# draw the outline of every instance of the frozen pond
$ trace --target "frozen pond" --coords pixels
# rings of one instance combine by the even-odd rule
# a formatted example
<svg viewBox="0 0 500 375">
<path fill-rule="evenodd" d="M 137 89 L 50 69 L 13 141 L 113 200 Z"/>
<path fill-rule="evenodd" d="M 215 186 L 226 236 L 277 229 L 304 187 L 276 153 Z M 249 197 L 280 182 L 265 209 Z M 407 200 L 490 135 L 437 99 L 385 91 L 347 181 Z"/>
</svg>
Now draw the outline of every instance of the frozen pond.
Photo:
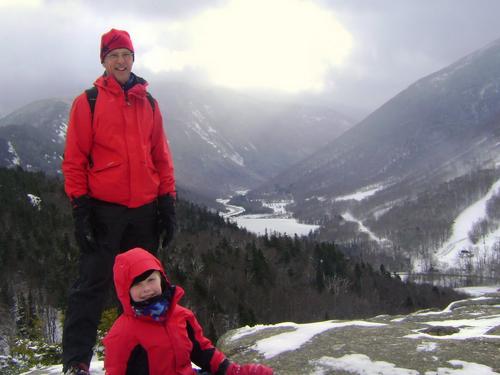
<svg viewBox="0 0 500 375">
<path fill-rule="evenodd" d="M 263 235 L 266 233 L 271 234 L 275 232 L 292 236 L 296 234 L 299 236 L 308 235 L 310 231 L 314 231 L 319 228 L 319 226 L 299 223 L 296 219 L 290 218 L 283 218 L 269 217 L 262 215 L 242 215 L 244 216 L 231 217 L 230 219 L 238 224 L 238 226 L 244 228 L 249 231 L 259 235 Z"/>
<path fill-rule="evenodd" d="M 245 210 L 241 207 L 228 204 L 229 200 L 222 199 L 218 199 L 217 202 L 224 204 L 227 212 L 220 215 L 226 217 L 248 231 L 259 235 L 270 234 L 274 233 L 285 234 L 292 236 L 296 235 L 300 236 L 307 235 L 311 232 L 319 228 L 319 225 L 314 225 L 299 223 L 295 218 L 290 218 L 286 211 L 285 207 L 291 201 L 283 201 L 267 203 L 263 203 L 263 205 L 272 208 L 274 212 L 273 214 L 267 214 L 241 215 Z"/>
</svg>

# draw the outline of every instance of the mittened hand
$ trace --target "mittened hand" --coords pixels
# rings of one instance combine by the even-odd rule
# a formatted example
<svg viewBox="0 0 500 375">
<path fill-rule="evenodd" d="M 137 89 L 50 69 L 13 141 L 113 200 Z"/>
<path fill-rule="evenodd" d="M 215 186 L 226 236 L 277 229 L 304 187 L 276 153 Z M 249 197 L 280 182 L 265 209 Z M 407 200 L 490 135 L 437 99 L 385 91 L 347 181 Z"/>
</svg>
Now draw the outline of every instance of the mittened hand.
<svg viewBox="0 0 500 375">
<path fill-rule="evenodd" d="M 84 195 L 72 200 L 73 207 L 73 214 L 75 230 L 75 237 L 78 245 L 81 251 L 87 253 L 94 252 L 97 248 L 97 246 L 91 222 L 91 214 L 90 197 Z"/>
<path fill-rule="evenodd" d="M 158 208 L 160 236 L 160 245 L 162 249 L 165 249 L 172 240 L 174 236 L 176 225 L 175 199 L 172 195 L 166 194 L 158 197 Z"/>
<path fill-rule="evenodd" d="M 226 375 L 273 375 L 274 373 L 272 368 L 263 365 L 255 364 L 240 365 L 233 363 L 227 368 Z"/>
</svg>

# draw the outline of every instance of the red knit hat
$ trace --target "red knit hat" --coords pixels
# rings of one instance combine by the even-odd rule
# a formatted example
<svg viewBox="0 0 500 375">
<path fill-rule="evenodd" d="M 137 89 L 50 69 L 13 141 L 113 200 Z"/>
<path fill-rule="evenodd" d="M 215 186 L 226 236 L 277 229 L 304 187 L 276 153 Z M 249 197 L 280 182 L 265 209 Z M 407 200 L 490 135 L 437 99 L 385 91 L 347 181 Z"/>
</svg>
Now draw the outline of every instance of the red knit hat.
<svg viewBox="0 0 500 375">
<path fill-rule="evenodd" d="M 111 51 L 115 49 L 122 48 L 129 49 L 133 54 L 134 49 L 128 32 L 123 30 L 111 29 L 110 31 L 102 35 L 101 40 L 101 46 L 100 53 L 101 63 L 103 62 L 106 55 Z"/>
</svg>

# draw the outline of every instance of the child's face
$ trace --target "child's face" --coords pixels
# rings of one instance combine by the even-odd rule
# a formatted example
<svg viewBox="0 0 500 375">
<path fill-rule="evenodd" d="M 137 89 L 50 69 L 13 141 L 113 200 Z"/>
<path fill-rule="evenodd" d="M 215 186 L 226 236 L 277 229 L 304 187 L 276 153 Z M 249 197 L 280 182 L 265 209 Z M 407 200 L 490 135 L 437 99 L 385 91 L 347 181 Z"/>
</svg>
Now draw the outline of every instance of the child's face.
<svg viewBox="0 0 500 375">
<path fill-rule="evenodd" d="M 141 302 L 151 298 L 159 295 L 162 293 L 161 286 L 161 276 L 159 271 L 155 271 L 144 280 L 134 285 L 130 289 L 130 296 L 134 302 Z"/>
</svg>

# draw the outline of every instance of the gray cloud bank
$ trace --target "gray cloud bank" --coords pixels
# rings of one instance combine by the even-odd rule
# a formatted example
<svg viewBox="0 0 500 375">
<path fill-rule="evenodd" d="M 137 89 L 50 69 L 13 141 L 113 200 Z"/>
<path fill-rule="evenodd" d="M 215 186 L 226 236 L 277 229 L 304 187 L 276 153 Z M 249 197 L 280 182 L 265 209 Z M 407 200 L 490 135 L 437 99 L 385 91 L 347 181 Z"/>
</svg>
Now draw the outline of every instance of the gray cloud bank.
<svg viewBox="0 0 500 375">
<path fill-rule="evenodd" d="M 432 1 L 388 0 L 354 1 L 310 0 L 335 12 L 343 26 L 353 35 L 355 45 L 346 67 L 339 71 L 332 71 L 327 79 L 327 93 L 329 100 L 367 112 L 375 109 L 416 80 L 446 66 L 467 54 L 500 37 L 500 2 L 493 0 L 438 0 Z M 73 97 L 90 85 L 102 71 L 98 58 L 100 34 L 122 22 L 129 24 L 135 21 L 162 20 L 166 23 L 172 23 L 216 6 L 223 6 L 226 0 L 130 1 L 122 1 L 118 7 L 116 3 L 97 1 L 77 1 L 41 0 L 35 8 L 26 1 L 1 0 L 0 5 L 0 38 L 2 45 L 0 64 L 4 85 L 0 101 L 0 115 L 35 100 L 51 97 Z M 143 75 L 152 83 L 160 77 L 151 72 L 142 70 Z M 176 72 L 175 77 L 180 80 L 193 76 L 192 72 Z"/>
</svg>

